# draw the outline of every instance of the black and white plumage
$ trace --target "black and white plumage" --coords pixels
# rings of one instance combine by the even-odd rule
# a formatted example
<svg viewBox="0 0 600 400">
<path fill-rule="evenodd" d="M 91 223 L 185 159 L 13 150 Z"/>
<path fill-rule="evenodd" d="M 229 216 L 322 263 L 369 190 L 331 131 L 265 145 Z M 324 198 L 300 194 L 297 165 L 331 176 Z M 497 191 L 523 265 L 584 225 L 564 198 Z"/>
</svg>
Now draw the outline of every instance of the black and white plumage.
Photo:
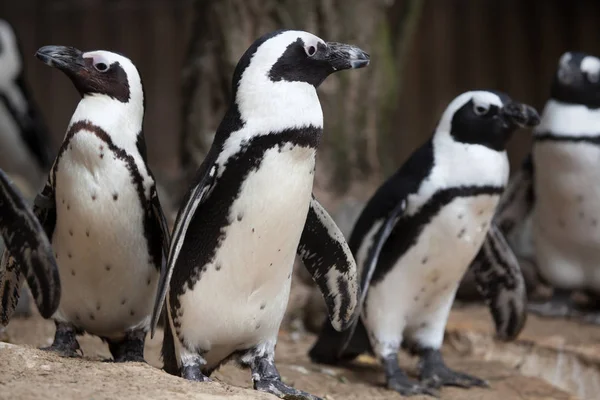
<svg viewBox="0 0 600 400">
<path fill-rule="evenodd" d="M 43 185 L 43 180 L 53 162 L 50 134 L 26 81 L 23 66 L 23 60 L 17 36 L 13 28 L 7 21 L 0 19 L 0 168 L 10 175 L 20 175 L 36 190 Z"/>
<path fill-rule="evenodd" d="M 34 209 L 52 243 L 60 274 L 62 293 L 59 308 L 53 316 L 57 327 L 54 343 L 49 349 L 71 357 L 79 348 L 75 334 L 87 332 L 106 340 L 115 361 L 142 361 L 145 336 L 150 326 L 150 318 L 161 266 L 168 250 L 168 231 L 157 195 L 153 176 L 147 164 L 142 124 L 144 113 L 144 96 L 142 82 L 136 67 L 127 57 L 107 51 L 82 52 L 72 47 L 44 46 L 35 55 L 43 62 L 62 71 L 70 78 L 82 97 L 70 121 L 67 132 L 43 190 L 36 199 Z"/>
<path fill-rule="evenodd" d="M 19 191 L 13 184 L 5 173 L 0 168 L 0 233 L 5 243 L 5 251 L 9 251 L 13 256 L 12 262 L 0 266 L 0 297 L 2 306 L 0 310 L 0 322 L 4 327 L 8 324 L 12 311 L 16 308 L 22 283 L 26 279 L 33 294 L 39 311 L 43 317 L 48 318 L 56 311 L 60 300 L 61 288 L 58 271 L 50 243 L 42 226 Z M 11 283 L 18 282 L 16 286 Z"/>
<path fill-rule="evenodd" d="M 323 116 L 316 89 L 327 76 L 335 71 L 366 66 L 370 57 L 357 47 L 324 41 L 310 33 L 299 31 L 277 31 L 262 36 L 242 56 L 234 72 L 232 102 L 216 133 L 213 144 L 179 213 L 174 226 L 167 270 L 162 274 L 160 294 L 153 315 L 158 316 L 165 295 L 168 319 L 163 348 L 165 371 L 195 380 L 205 380 L 215 368 L 232 357 L 251 370 L 255 388 L 282 397 L 315 398 L 282 383 L 274 363 L 274 351 L 279 327 L 287 305 L 295 256 L 299 254 L 324 295 L 332 322 L 338 330 L 347 327 L 354 314 L 358 290 L 355 263 L 343 236 L 331 218 L 312 195 L 316 151 L 323 130 Z"/>
<path fill-rule="evenodd" d="M 530 304 L 530 311 L 547 316 L 580 316 L 581 312 L 570 299 L 573 290 L 588 291 L 593 297 L 600 297 L 600 193 L 597 183 L 600 166 L 600 59 L 589 54 L 577 52 L 567 52 L 560 57 L 548 100 L 541 115 L 541 124 L 534 130 L 532 150 L 524 162 L 521 170 L 511 181 L 495 219 L 504 232 L 518 256 L 532 260 L 535 264 L 540 278 L 554 288 L 553 298 L 546 303 Z M 600 320 L 593 312 L 584 317 Z"/>
<path fill-rule="evenodd" d="M 443 385 L 471 386 L 484 384 L 482 380 L 449 370 L 443 362 L 440 352 L 445 326 L 458 285 L 464 273 L 483 245 L 481 256 L 485 261 L 477 271 L 482 291 L 488 296 L 493 311 L 502 310 L 496 322 L 507 336 L 515 336 L 521 329 L 525 319 L 525 290 L 517 261 L 497 229 L 489 228 L 496 206 L 508 180 L 509 164 L 504 146 L 517 126 L 531 126 L 539 122 L 536 111 L 529 106 L 513 102 L 506 94 L 487 91 L 474 91 L 461 94 L 450 103 L 443 114 L 432 138 L 414 152 L 405 164 L 379 188 L 364 208 L 353 229 L 349 242 L 361 275 L 361 318 L 347 331 L 337 334 L 326 322 L 317 342 L 310 352 L 311 359 L 318 362 L 335 363 L 353 358 L 365 351 L 371 351 L 384 363 L 388 387 L 406 395 L 429 393 Z M 398 366 L 397 353 L 402 345 L 422 357 L 421 385 L 411 382 Z"/>
</svg>

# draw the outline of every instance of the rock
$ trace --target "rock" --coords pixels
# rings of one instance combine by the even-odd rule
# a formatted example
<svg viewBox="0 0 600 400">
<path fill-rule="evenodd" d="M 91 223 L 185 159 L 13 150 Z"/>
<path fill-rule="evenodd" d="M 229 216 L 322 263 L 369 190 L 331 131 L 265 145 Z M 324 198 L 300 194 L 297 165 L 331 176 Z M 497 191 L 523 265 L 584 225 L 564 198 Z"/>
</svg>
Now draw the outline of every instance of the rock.
<svg viewBox="0 0 600 400">
<path fill-rule="evenodd" d="M 194 383 L 162 372 L 159 354 L 162 332 L 158 331 L 154 339 L 147 339 L 145 354 L 148 364 L 136 363 L 116 364 L 99 361 L 109 356 L 105 345 L 101 340 L 87 336 L 79 338 L 85 357 L 74 359 L 65 359 L 30 347 L 46 345 L 52 338 L 53 324 L 37 316 L 29 319 L 15 319 L 7 326 L 8 339 L 22 345 L 0 344 L 0 382 L 2 397 L 19 399 L 42 398 L 50 400 L 83 399 L 119 399 L 140 398 L 152 400 L 175 399 L 241 399 L 277 399 L 273 396 L 250 390 L 251 380 L 249 373 L 229 363 L 213 373 L 213 383 Z M 531 361 L 526 369 L 514 363 L 523 359 L 509 356 L 504 360 L 500 360 L 505 347 L 510 348 L 511 344 L 495 343 L 489 336 L 491 326 L 487 318 L 487 310 L 472 308 L 453 312 L 447 342 L 443 350 L 448 364 L 457 369 L 480 376 L 490 382 L 491 389 L 476 388 L 468 390 L 448 387 L 442 389 L 442 398 L 446 400 L 500 400 L 511 399 L 534 400 L 575 400 L 573 396 L 524 371 L 533 366 Z M 378 362 L 371 357 L 365 355 L 347 368 L 330 367 L 311 363 L 305 355 L 316 339 L 314 335 L 302 335 L 297 338 L 285 329 L 281 329 L 279 337 L 276 357 L 278 369 L 286 382 L 323 398 L 340 400 L 397 399 L 402 398 L 382 387 L 384 376 Z M 416 374 L 416 361 L 401 352 L 400 363 L 413 378 Z M 428 397 L 417 396 L 410 400 L 432 400 Z M 585 367 L 578 372 L 583 375 L 591 373 Z M 515 345 L 526 348 L 527 342 Z M 553 342 L 545 347 L 560 345 Z"/>
<path fill-rule="evenodd" d="M 453 309 L 446 328 L 446 343 L 467 357 L 473 357 L 491 362 L 499 362 L 525 376 L 540 378 L 562 390 L 582 399 L 595 399 L 600 391 L 600 328 L 596 325 L 590 325 L 562 319 L 541 318 L 530 314 L 524 329 L 516 341 L 506 343 L 494 340 L 494 327 L 488 308 L 479 306 L 467 306 Z"/>
<path fill-rule="evenodd" d="M 43 398 L 47 400 L 80 399 L 86 398 L 91 399 L 141 398 L 152 399 L 193 399 L 214 400 L 273 399 L 272 396 L 252 390 L 234 387 L 217 382 L 197 384 L 167 374 L 147 364 L 133 363 L 120 364 L 91 361 L 84 359 L 62 359 L 53 354 L 28 347 L 0 343 L 0 384 L 2 388 L 2 397 L 19 399 Z"/>
</svg>

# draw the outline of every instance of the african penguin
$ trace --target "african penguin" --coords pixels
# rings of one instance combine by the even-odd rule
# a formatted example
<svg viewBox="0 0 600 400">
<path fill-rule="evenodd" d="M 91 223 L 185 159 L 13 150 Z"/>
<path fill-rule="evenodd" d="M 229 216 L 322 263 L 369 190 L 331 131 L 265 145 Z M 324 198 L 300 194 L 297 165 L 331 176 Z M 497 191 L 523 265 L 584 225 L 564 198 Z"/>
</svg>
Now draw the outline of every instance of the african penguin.
<svg viewBox="0 0 600 400">
<path fill-rule="evenodd" d="M 553 297 L 547 302 L 529 304 L 530 311 L 545 316 L 582 316 L 586 319 L 600 321 L 600 314 L 593 312 L 586 315 L 572 302 L 571 293 L 575 290 L 586 291 L 594 297 L 600 297 L 600 202 L 600 188 L 597 184 L 600 167 L 600 59 L 591 55 L 579 52 L 566 52 L 560 57 L 550 92 L 550 97 L 544 107 L 539 126 L 534 130 L 532 150 L 526 159 L 521 170 L 511 181 L 500 207 L 496 219 L 509 239 L 517 254 L 534 260 L 540 278 L 554 288 Z"/>
<path fill-rule="evenodd" d="M 115 361 L 143 361 L 145 335 L 149 329 L 151 313 L 161 268 L 168 252 L 168 231 L 157 194 L 153 176 L 148 166 L 142 125 L 144 113 L 144 96 L 141 78 L 134 64 L 124 56 L 106 51 L 83 52 L 73 47 L 46 46 L 37 50 L 36 57 L 46 64 L 62 71 L 68 76 L 82 97 L 73 115 L 43 191 L 36 197 L 34 210 L 51 240 L 60 275 L 62 291 L 59 307 L 52 317 L 56 325 L 55 342 L 47 349 L 65 356 L 75 356 L 79 346 L 76 335 L 85 332 L 98 336 L 105 340 Z"/>
<path fill-rule="evenodd" d="M 445 364 L 440 351 L 447 320 L 459 282 L 473 259 L 480 253 L 486 261 L 478 271 L 482 292 L 487 296 L 496 321 L 505 337 L 515 337 L 525 322 L 525 292 L 516 258 L 495 226 L 489 224 L 509 175 L 509 165 L 505 145 L 518 126 L 533 126 L 540 121 L 537 112 L 530 106 L 512 101 L 506 94 L 489 91 L 471 91 L 459 95 L 447 106 L 432 137 L 413 153 L 403 166 L 380 187 L 366 205 L 354 226 L 349 242 L 361 276 L 360 318 L 346 332 L 335 332 L 326 321 L 318 340 L 309 353 L 314 362 L 334 364 L 351 359 L 366 351 L 371 351 L 383 364 L 387 379 L 387 387 L 404 395 L 433 394 L 442 385 L 456 385 L 466 387 L 487 385 L 481 379 L 450 370 Z M 397 354 L 401 345 L 421 357 L 420 383 L 412 382 L 398 366 Z"/>
<path fill-rule="evenodd" d="M 312 195 L 316 151 L 322 134 L 323 116 L 316 89 L 332 72 L 368 66 L 370 56 L 355 46 L 325 41 L 305 31 L 279 30 L 265 35 L 256 40 L 239 60 L 233 75 L 231 104 L 218 129 L 210 151 L 198 171 L 195 183 L 187 194 L 174 226 L 166 275 L 161 276 L 159 295 L 153 314 L 156 320 L 165 298 L 168 320 L 163 346 L 164 369 L 168 372 L 191 380 L 204 381 L 224 362 L 233 358 L 242 366 L 251 368 L 254 388 L 284 398 L 316 399 L 311 395 L 283 384 L 274 362 L 274 353 L 279 327 L 287 305 L 295 256 L 299 255 L 324 295 L 333 325 L 338 329 L 344 329 L 351 321 L 357 300 L 357 284 L 355 263 L 343 236 L 327 212 Z"/>
<path fill-rule="evenodd" d="M 57 310 L 61 293 L 61 287 L 58 270 L 50 242 L 43 228 L 19 190 L 5 173 L 0 168 L 0 234 L 5 243 L 5 252 L 9 252 L 13 257 L 11 263 L 1 263 L 0 270 L 0 324 L 5 327 L 10 320 L 12 312 L 16 307 L 22 282 L 26 279 L 33 294 L 39 311 L 43 317 L 48 318 Z M 19 282 L 17 286 L 13 286 L 12 282 Z"/>
<path fill-rule="evenodd" d="M 16 33 L 7 21 L 0 19 L 0 166 L 7 174 L 23 176 L 36 192 L 43 186 L 44 176 L 48 173 L 53 161 L 51 146 L 50 135 L 40 111 L 31 94 L 25 78 L 23 67 L 23 61 Z"/>
</svg>

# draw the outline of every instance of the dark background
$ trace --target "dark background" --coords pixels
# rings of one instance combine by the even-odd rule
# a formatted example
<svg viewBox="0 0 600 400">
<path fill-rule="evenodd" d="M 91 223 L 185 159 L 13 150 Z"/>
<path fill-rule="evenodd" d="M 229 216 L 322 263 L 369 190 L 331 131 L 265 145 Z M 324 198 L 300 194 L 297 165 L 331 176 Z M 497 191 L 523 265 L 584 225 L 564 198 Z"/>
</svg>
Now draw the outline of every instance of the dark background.
<svg viewBox="0 0 600 400">
<path fill-rule="evenodd" d="M 193 103 L 188 92 L 196 87 L 201 96 L 210 97 L 210 118 L 199 117 L 201 123 L 214 129 L 224 112 L 233 67 L 247 46 L 260 35 L 271 29 L 284 27 L 309 30 L 325 39 L 356 43 L 372 54 L 372 63 L 368 70 L 355 71 L 326 83 L 320 91 L 324 106 L 326 140 L 321 154 L 324 186 L 331 184 L 338 194 L 349 193 L 356 182 L 378 182 L 404 161 L 408 154 L 432 132 L 441 113 L 449 101 L 463 91 L 479 88 L 497 89 L 534 106 L 541 112 L 549 91 L 549 85 L 560 55 L 568 49 L 600 54 L 600 0 L 398 0 L 346 1 L 326 0 L 288 1 L 184 0 L 22 0 L 18 1 L 0 0 L 0 16 L 13 24 L 20 38 L 25 60 L 26 75 L 52 133 L 55 151 L 59 146 L 78 99 L 75 89 L 63 74 L 44 65 L 33 56 L 37 48 L 50 44 L 77 46 L 83 50 L 107 49 L 123 53 L 134 61 L 142 74 L 147 100 L 145 128 L 151 166 L 162 180 L 181 178 L 182 160 L 193 146 L 186 146 L 182 135 L 206 135 L 196 124 L 183 131 L 186 114 L 199 115 L 203 103 Z M 521 161 L 531 142 L 527 131 L 517 134 L 510 143 L 509 152 L 514 168 Z M 195 70 L 195 84 L 182 80 L 182 69 L 189 63 L 217 59 L 218 71 Z M 196 162 L 185 161 L 182 166 L 193 169 L 206 149 L 198 146 Z M 359 82 L 349 92 L 343 88 L 345 80 Z M 384 46 L 394 49 L 393 57 L 386 58 Z M 359 120 L 357 109 L 371 111 Z M 340 110 L 333 106 L 344 102 L 351 105 Z M 219 82 L 217 89 L 200 86 Z M 190 107 L 181 109 L 185 101 Z"/>
</svg>

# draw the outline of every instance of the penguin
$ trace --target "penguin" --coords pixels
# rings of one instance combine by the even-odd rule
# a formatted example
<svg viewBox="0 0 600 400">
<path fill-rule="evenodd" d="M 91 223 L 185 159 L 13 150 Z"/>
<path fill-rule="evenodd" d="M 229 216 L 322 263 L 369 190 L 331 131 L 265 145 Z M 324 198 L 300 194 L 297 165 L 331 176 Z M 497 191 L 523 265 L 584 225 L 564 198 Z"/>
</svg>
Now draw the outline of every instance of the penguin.
<svg viewBox="0 0 600 400">
<path fill-rule="evenodd" d="M 12 312 L 17 306 L 21 285 L 26 278 L 33 295 L 40 314 L 45 318 L 49 318 L 57 310 L 61 293 L 61 287 L 58 270 L 50 242 L 43 228 L 21 193 L 4 171 L 0 169 L 0 234 L 5 243 L 5 251 L 13 255 L 13 262 L 0 265 L 0 296 L 1 302 L 4 307 L 0 308 L 0 324 L 4 327 L 9 323 Z M 10 282 L 19 282 L 18 286 L 14 286 Z"/>
<path fill-rule="evenodd" d="M 437 395 L 437 390 L 444 385 L 467 387 L 488 385 L 484 380 L 447 368 L 440 351 L 446 323 L 460 280 L 475 257 L 483 259 L 476 271 L 481 292 L 486 296 L 501 337 L 507 340 L 517 336 L 526 321 L 526 298 L 524 284 L 516 258 L 498 228 L 491 223 L 495 208 L 508 180 L 509 166 L 505 145 L 517 127 L 533 126 L 539 122 L 537 111 L 530 106 L 513 101 L 506 93 L 481 90 L 462 93 L 452 100 L 444 111 L 432 137 L 414 152 L 395 174 L 382 184 L 365 206 L 354 226 L 348 242 L 356 261 L 361 278 L 359 307 L 361 316 L 344 332 L 336 332 L 327 321 L 309 354 L 313 362 L 331 364 L 350 361 L 365 352 L 372 352 L 384 366 L 387 387 L 404 395 L 426 394 Z M 410 380 L 398 365 L 397 354 L 401 346 L 421 358 L 420 383 Z"/>
<path fill-rule="evenodd" d="M 50 134 L 42 115 L 32 95 L 24 74 L 23 60 L 17 36 L 13 28 L 6 20 L 0 19 L 0 168 L 10 175 L 23 176 L 36 192 L 43 187 L 45 177 L 52 165 L 53 157 Z"/>
<path fill-rule="evenodd" d="M 282 398 L 319 399 L 314 396 L 284 384 L 273 360 L 278 331 L 289 299 L 293 264 L 297 253 L 323 294 L 333 326 L 341 331 L 352 320 L 357 299 L 358 284 L 354 259 L 343 236 L 331 217 L 312 194 L 316 151 L 323 131 L 323 114 L 316 90 L 327 76 L 337 71 L 366 67 L 370 60 L 369 54 L 354 46 L 326 41 L 306 31 L 278 30 L 259 37 L 245 52 L 236 66 L 232 81 L 232 101 L 217 131 L 211 147 L 179 211 L 174 225 L 167 267 L 159 282 L 159 295 L 154 309 L 153 328 L 162 305 L 166 305 L 167 322 L 162 350 L 165 372 L 196 381 L 207 381 L 214 370 L 227 360 L 236 360 L 241 367 L 251 368 L 254 388 Z"/>
<path fill-rule="evenodd" d="M 600 167 L 600 59 L 587 53 L 569 51 L 561 55 L 550 89 L 550 95 L 542 112 L 540 125 L 533 130 L 533 142 L 531 151 L 526 157 L 518 174 L 512 179 L 495 218 L 517 254 L 534 262 L 539 279 L 553 288 L 552 297 L 547 301 L 529 304 L 529 312 L 548 317 L 579 317 L 600 322 L 600 313 L 593 310 L 584 310 L 576 305 L 571 296 L 576 289 L 587 292 L 594 298 L 600 297 L 600 268 L 597 263 L 600 256 L 600 190 L 597 185 L 597 171 Z"/>
<path fill-rule="evenodd" d="M 80 348 L 76 336 L 85 332 L 100 337 L 106 342 L 115 362 L 144 361 L 143 352 L 159 276 L 168 251 L 169 233 L 157 194 L 153 174 L 148 166 L 142 125 L 144 113 L 144 95 L 142 82 L 136 66 L 123 55 L 103 50 L 86 52 L 72 47 L 45 46 L 37 50 L 36 57 L 47 65 L 59 69 L 69 77 L 81 96 L 43 190 L 35 199 L 34 211 L 50 239 L 58 266 L 62 290 L 59 307 L 52 317 L 56 326 L 54 342 L 44 350 L 56 352 L 65 357 L 75 357 Z"/>
</svg>

